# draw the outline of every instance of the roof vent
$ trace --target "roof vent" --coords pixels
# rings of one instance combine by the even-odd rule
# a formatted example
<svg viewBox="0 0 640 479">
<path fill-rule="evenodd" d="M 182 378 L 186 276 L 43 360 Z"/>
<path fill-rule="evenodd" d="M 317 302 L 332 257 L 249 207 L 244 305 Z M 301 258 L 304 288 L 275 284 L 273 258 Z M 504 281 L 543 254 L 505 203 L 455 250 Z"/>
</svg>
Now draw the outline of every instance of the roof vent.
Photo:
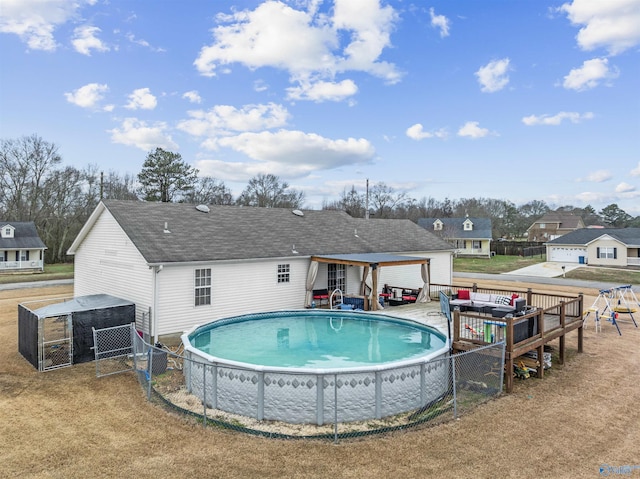
<svg viewBox="0 0 640 479">
<path fill-rule="evenodd" d="M 297 209 L 296 209 L 292 211 L 293 214 L 297 216 L 303 217 L 304 215 L 304 214 L 301 210 Z"/>
<path fill-rule="evenodd" d="M 202 204 L 200 204 L 196 206 L 196 210 L 197 210 L 204 213 L 208 213 L 210 212 L 210 208 L 206 205 Z"/>
</svg>

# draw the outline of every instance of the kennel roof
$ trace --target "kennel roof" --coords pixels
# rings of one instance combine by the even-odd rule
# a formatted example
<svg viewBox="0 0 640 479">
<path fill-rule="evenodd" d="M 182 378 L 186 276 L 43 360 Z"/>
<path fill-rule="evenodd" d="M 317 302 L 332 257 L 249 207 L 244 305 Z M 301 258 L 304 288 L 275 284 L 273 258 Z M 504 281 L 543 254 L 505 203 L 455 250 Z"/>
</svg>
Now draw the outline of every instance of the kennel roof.
<svg viewBox="0 0 640 479">
<path fill-rule="evenodd" d="M 120 298 L 105 294 L 92 295 L 77 297 L 72 300 L 48 305 L 33 311 L 39 318 L 44 318 L 49 317 L 60 316 L 77 312 L 87 311 L 133 305 L 133 302 Z"/>
</svg>

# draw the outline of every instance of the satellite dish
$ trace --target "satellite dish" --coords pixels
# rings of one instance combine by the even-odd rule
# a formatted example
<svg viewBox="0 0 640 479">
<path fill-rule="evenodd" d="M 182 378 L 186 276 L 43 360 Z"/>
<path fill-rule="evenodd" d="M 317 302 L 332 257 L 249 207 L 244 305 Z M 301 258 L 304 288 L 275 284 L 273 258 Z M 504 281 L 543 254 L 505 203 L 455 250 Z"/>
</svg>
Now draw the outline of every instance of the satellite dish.
<svg viewBox="0 0 640 479">
<path fill-rule="evenodd" d="M 203 204 L 200 204 L 196 206 L 196 210 L 200 211 L 201 212 L 208 213 L 210 212 L 210 208 L 207 206 Z"/>
<path fill-rule="evenodd" d="M 297 216 L 303 217 L 304 215 L 304 214 L 301 210 L 297 209 L 296 209 L 292 211 L 293 214 Z"/>
</svg>

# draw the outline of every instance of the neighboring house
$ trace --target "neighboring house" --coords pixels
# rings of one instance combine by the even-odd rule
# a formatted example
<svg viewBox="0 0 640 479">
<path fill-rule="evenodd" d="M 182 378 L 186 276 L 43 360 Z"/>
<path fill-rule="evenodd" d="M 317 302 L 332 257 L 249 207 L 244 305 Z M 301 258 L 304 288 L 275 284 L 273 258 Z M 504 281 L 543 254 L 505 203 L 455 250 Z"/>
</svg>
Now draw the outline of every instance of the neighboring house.
<svg viewBox="0 0 640 479">
<path fill-rule="evenodd" d="M 616 266 L 620 267 L 633 266 L 640 266 L 640 228 L 583 228 L 562 236 L 546 243 L 547 261 L 581 263 L 600 266 Z"/>
<path fill-rule="evenodd" d="M 581 217 L 574 214 L 551 212 L 544 215 L 532 224 L 527 230 L 528 241 L 543 242 L 552 240 L 578 229 L 585 228 L 585 225 Z"/>
<path fill-rule="evenodd" d="M 70 247 L 69 253 L 75 256 L 74 295 L 108 294 L 135 302 L 138 327 L 153 337 L 187 331 L 194 326 L 229 316 L 253 312 L 310 307 L 313 289 L 339 289 L 346 294 L 362 294 L 365 282 L 378 295 L 385 283 L 408 288 L 421 288 L 426 283 L 422 275 L 426 272 L 430 282 L 452 284 L 452 251 L 450 245 L 408 220 L 374 219 L 356 219 L 341 211 L 222 206 L 106 200 L 98 205 Z"/>
<path fill-rule="evenodd" d="M 483 256 L 490 257 L 491 254 L 490 247 L 492 239 L 492 226 L 491 219 L 487 218 L 471 218 L 467 216 L 463 218 L 419 218 L 418 225 L 448 242 L 455 248 L 458 256 L 468 256 L 479 257 Z"/>
<path fill-rule="evenodd" d="M 0 220 L 0 273 L 44 271 L 44 252 L 47 248 L 40 238 L 33 222 L 9 222 Z"/>
</svg>

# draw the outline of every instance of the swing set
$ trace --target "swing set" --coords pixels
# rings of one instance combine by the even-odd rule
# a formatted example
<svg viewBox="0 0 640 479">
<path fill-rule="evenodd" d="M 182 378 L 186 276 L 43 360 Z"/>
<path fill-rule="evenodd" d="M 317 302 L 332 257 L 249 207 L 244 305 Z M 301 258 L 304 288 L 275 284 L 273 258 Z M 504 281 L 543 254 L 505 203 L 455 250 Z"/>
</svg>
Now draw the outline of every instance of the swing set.
<svg viewBox="0 0 640 479">
<path fill-rule="evenodd" d="M 593 313 L 594 317 L 594 323 L 596 332 L 601 330 L 601 319 L 609 321 L 615 326 L 620 336 L 622 334 L 618 324 L 619 314 L 628 314 L 635 327 L 639 327 L 638 326 L 632 313 L 637 313 L 640 303 L 632 289 L 632 285 L 624 285 L 612 288 L 600 290 L 598 296 L 591 307 L 584 313 L 583 325 L 586 327 L 588 317 Z"/>
</svg>

